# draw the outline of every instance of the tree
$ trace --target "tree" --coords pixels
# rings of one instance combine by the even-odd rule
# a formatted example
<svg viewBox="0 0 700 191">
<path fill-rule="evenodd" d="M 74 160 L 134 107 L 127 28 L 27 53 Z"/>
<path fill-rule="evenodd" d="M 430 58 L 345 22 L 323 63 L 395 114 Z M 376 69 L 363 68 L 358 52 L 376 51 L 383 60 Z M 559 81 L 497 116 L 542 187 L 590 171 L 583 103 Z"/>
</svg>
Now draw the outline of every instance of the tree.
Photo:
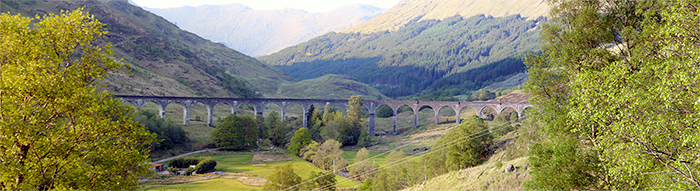
<svg viewBox="0 0 700 191">
<path fill-rule="evenodd" d="M 698 34 L 700 17 L 696 16 L 700 5 L 699 0 L 655 1 L 552 1 L 549 24 L 544 25 L 540 34 L 543 42 L 543 53 L 526 57 L 530 75 L 526 90 L 532 94 L 530 102 L 537 105 L 536 114 L 530 118 L 543 125 L 539 129 L 544 141 L 531 147 L 532 178 L 527 187 L 538 189 L 576 189 L 581 190 L 604 189 L 638 190 L 651 189 L 662 189 L 695 190 L 700 189 L 699 177 L 700 173 L 700 132 L 696 130 L 700 123 L 698 117 L 700 109 L 699 97 L 700 69 L 697 64 L 700 60 Z"/>
<path fill-rule="evenodd" d="M 300 150 L 308 145 L 312 142 L 311 136 L 308 132 L 307 128 L 301 128 L 295 132 L 293 137 L 291 139 L 290 145 L 288 148 L 289 151 L 294 154 L 298 156 L 301 155 Z"/>
<path fill-rule="evenodd" d="M 305 148 L 300 149 L 300 153 L 302 158 L 315 164 L 314 160 L 315 158 L 315 156 L 318 151 L 320 147 L 320 145 L 318 142 L 314 141 L 311 142 L 311 143 L 304 147 Z"/>
<path fill-rule="evenodd" d="M 268 177 L 268 181 L 263 188 L 263 190 L 299 190 L 299 185 L 302 181 L 301 177 L 295 173 L 292 167 L 291 162 L 282 166 L 276 168 L 276 170 L 273 174 Z"/>
<path fill-rule="evenodd" d="M 336 189 L 335 185 L 337 181 L 336 182 L 335 174 L 331 173 L 317 172 L 311 172 L 310 181 L 309 190 L 315 190 L 317 189 L 323 191 L 335 191 Z"/>
<path fill-rule="evenodd" d="M 240 118 L 234 114 L 231 114 L 225 118 L 221 124 L 219 124 L 211 134 L 212 140 L 218 148 L 226 150 L 241 150 L 253 148 L 256 146 L 256 139 L 257 135 L 254 135 L 255 129 L 255 122 L 249 117 Z M 246 133 L 253 133 L 252 135 Z"/>
<path fill-rule="evenodd" d="M 159 116 L 154 113 L 147 110 L 141 110 L 135 116 L 134 120 L 145 126 L 148 131 L 157 135 L 158 142 L 156 142 L 151 145 L 152 151 L 166 150 L 185 143 L 189 141 L 187 132 L 183 129 L 181 125 L 176 124 L 170 120 L 166 121 Z"/>
<path fill-rule="evenodd" d="M 321 144 L 315 143 L 309 144 L 304 150 L 304 158 L 308 160 L 311 159 L 312 163 L 313 163 L 320 168 L 326 170 L 332 170 L 330 171 L 335 172 L 340 169 L 344 169 L 347 165 L 347 161 L 343 157 L 343 151 L 339 147 L 343 145 L 336 140 L 330 139 Z"/>
<path fill-rule="evenodd" d="M 271 111 L 265 119 L 265 126 L 270 129 L 270 133 L 269 136 L 272 143 L 277 146 L 283 146 L 285 145 L 287 140 L 285 138 L 287 131 L 285 127 L 283 125 L 280 120 L 280 117 L 278 113 L 274 111 Z"/>
<path fill-rule="evenodd" d="M 474 115 L 464 121 L 470 121 L 447 131 L 442 137 L 441 136 L 427 155 L 428 160 L 433 160 L 432 164 L 437 164 L 432 168 L 438 168 L 433 171 L 440 172 L 453 171 L 478 165 L 481 161 L 484 155 L 485 145 L 490 144 L 492 138 L 489 133 L 488 126 L 480 119 Z"/>
<path fill-rule="evenodd" d="M 359 150 L 356 154 L 354 158 L 354 164 L 350 166 L 349 171 L 349 175 L 354 179 L 360 181 L 362 181 L 370 177 L 372 177 L 373 173 L 369 173 L 377 169 L 376 165 L 372 164 L 372 162 L 367 160 L 369 157 L 369 150 L 363 147 L 363 148 Z"/>
<path fill-rule="evenodd" d="M 314 109 L 312 114 L 310 119 L 309 120 L 311 123 L 309 127 L 309 132 L 311 135 L 313 140 L 318 141 L 322 141 L 323 139 L 323 137 L 321 135 L 321 130 L 322 122 L 319 116 L 320 116 L 318 109 Z"/>
<path fill-rule="evenodd" d="M 136 189 L 138 178 L 149 173 L 147 162 L 150 145 L 156 136 L 149 133 L 143 126 L 132 120 L 134 116 L 132 108 L 125 106 L 108 92 L 97 89 L 97 82 L 115 72 L 123 70 L 127 64 L 114 60 L 109 44 L 97 45 L 107 32 L 93 16 L 77 9 L 71 12 L 62 11 L 60 15 L 49 14 L 42 17 L 37 16 L 36 20 L 18 15 L 0 14 L 0 109 L 0 163 L 0 190 L 46 190 L 50 189 L 107 190 L 117 190 Z"/>
</svg>

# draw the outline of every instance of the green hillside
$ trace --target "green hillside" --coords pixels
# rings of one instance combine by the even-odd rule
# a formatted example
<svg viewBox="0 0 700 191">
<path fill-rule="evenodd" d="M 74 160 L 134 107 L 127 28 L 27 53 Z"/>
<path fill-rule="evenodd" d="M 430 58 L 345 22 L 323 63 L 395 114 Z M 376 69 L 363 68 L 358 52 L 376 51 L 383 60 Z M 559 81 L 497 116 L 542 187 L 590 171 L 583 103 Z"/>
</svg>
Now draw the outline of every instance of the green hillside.
<svg viewBox="0 0 700 191">
<path fill-rule="evenodd" d="M 485 65 L 494 64 L 493 68 L 504 68 L 498 65 L 508 64 L 507 69 L 484 76 L 469 87 L 460 87 L 467 90 L 476 90 L 499 80 L 505 80 L 507 76 L 525 71 L 524 66 L 519 58 L 522 54 L 539 51 L 538 28 L 546 19 L 541 17 L 535 20 L 531 20 L 515 15 L 497 18 L 481 15 L 465 18 L 458 15 L 442 20 L 428 20 L 413 22 L 396 31 L 366 34 L 360 33 L 329 33 L 293 47 L 287 48 L 277 53 L 259 58 L 263 62 L 275 65 L 298 80 L 310 79 L 329 74 L 341 74 L 348 75 L 379 89 L 386 95 L 394 97 L 413 95 L 427 89 L 445 89 L 441 87 L 435 87 L 434 82 L 448 76 L 453 76 Z M 450 86 L 462 85 L 458 83 L 443 83 Z"/>
<path fill-rule="evenodd" d="M 279 84 L 294 81 L 291 77 L 280 70 L 222 45 L 202 38 L 192 33 L 181 30 L 175 25 L 162 18 L 140 8 L 130 4 L 125 0 L 99 1 L 94 0 L 64 1 L 37 1 L 3 0 L 0 4 L 0 10 L 14 14 L 20 13 L 24 16 L 44 15 L 50 13 L 58 14 L 62 10 L 72 10 L 81 7 L 105 24 L 108 32 L 106 41 L 112 44 L 116 58 L 124 58 L 124 62 L 129 63 L 132 74 L 115 74 L 100 83 L 115 94 L 134 95 L 189 96 L 244 97 L 257 97 L 276 93 Z"/>
<path fill-rule="evenodd" d="M 388 97 L 380 93 L 377 89 L 373 88 L 366 84 L 359 82 L 355 79 L 349 76 L 329 74 L 317 78 L 300 81 L 292 84 L 287 84 L 280 87 L 278 94 L 281 97 L 315 98 L 324 99 L 346 99 L 354 95 L 362 95 L 364 99 L 376 100 L 389 99 Z"/>
</svg>

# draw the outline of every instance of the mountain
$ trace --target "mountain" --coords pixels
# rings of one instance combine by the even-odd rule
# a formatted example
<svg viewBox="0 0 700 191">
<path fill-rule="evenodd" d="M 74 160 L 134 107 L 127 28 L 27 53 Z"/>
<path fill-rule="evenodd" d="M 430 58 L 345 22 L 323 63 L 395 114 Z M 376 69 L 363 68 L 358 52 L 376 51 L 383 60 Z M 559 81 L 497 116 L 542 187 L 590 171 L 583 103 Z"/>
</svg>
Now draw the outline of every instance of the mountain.
<svg viewBox="0 0 700 191">
<path fill-rule="evenodd" d="M 312 38 L 331 31 L 339 31 L 362 23 L 380 14 L 385 10 L 369 5 L 358 4 L 345 6 L 331 11 L 319 13 L 310 13 L 303 10 L 289 8 L 276 10 L 255 10 L 239 4 L 230 4 L 228 5 L 209 5 L 193 7 L 185 7 L 162 9 L 147 9 L 175 23 L 184 29 L 195 33 L 212 40 L 221 42 L 234 49 L 249 55 L 258 56 L 267 55 L 293 45 L 304 42 Z"/>
<path fill-rule="evenodd" d="M 342 74 L 350 76 L 381 90 L 383 94 L 392 97 L 398 97 L 425 93 L 424 90 L 441 91 L 449 90 L 451 95 L 465 94 L 503 80 L 511 76 L 526 71 L 520 56 L 524 54 L 539 51 L 538 28 L 547 18 L 528 19 L 516 14 L 503 17 L 496 17 L 477 15 L 466 18 L 458 15 L 440 20 L 431 20 L 413 21 L 398 30 L 370 33 L 329 33 L 295 46 L 286 48 L 274 54 L 257 58 L 262 61 L 274 65 L 288 73 L 297 80 L 311 79 L 328 74 Z"/>
<path fill-rule="evenodd" d="M 395 31 L 413 22 L 429 20 L 435 19 L 440 20 L 451 17 L 455 15 L 460 15 L 464 17 L 469 17 L 482 14 L 496 17 L 500 17 L 517 14 L 530 19 L 534 19 L 547 14 L 549 9 L 545 0 L 446 0 L 403 0 L 395 6 L 391 8 L 384 13 L 368 21 L 342 31 L 344 33 L 368 33 L 388 31 Z"/>
<path fill-rule="evenodd" d="M 378 90 L 358 81 L 353 77 L 342 75 L 329 74 L 317 78 L 300 81 L 292 84 L 286 84 L 280 87 L 278 94 L 288 97 L 308 98 L 325 99 L 347 99 L 351 96 L 356 95 L 362 95 L 363 99 L 376 100 L 390 99 L 378 91 Z"/>
<path fill-rule="evenodd" d="M 279 69 L 217 43 L 205 39 L 179 28 L 161 17 L 151 13 L 129 3 L 125 0 L 103 0 L 37 1 L 1 0 L 0 10 L 14 14 L 20 13 L 25 16 L 44 15 L 50 13 L 59 14 L 61 10 L 72 10 L 82 7 L 104 24 L 109 32 L 106 36 L 106 43 L 112 43 L 115 57 L 124 58 L 124 62 L 129 63 L 131 74 L 119 73 L 101 81 L 101 85 L 117 94 L 130 95 L 189 96 L 242 97 L 258 97 L 276 93 L 279 85 L 285 83 L 293 83 L 295 80 Z"/>
</svg>

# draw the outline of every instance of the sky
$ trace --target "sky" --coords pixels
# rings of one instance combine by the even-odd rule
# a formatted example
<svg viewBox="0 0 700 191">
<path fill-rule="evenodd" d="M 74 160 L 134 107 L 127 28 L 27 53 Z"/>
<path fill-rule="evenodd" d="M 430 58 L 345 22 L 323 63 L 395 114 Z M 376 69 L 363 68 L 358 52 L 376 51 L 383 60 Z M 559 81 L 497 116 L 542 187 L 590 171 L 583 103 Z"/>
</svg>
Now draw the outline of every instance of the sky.
<svg viewBox="0 0 700 191">
<path fill-rule="evenodd" d="M 130 0 L 142 7 L 155 8 L 167 8 L 187 6 L 214 5 L 230 4 L 235 3 L 241 4 L 256 10 L 269 10 L 287 8 L 302 9 L 309 12 L 326 12 L 346 5 L 357 4 L 367 4 L 382 8 L 390 8 L 397 4 L 400 0 Z"/>
</svg>

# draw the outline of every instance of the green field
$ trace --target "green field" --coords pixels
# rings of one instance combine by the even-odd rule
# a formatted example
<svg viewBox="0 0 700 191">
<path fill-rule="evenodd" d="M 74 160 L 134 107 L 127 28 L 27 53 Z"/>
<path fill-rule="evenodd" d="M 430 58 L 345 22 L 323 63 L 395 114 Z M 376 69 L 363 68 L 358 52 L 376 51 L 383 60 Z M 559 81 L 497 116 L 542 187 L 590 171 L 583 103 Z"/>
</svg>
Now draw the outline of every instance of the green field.
<svg viewBox="0 0 700 191">
<path fill-rule="evenodd" d="M 246 154 L 220 155 L 211 155 L 211 157 L 218 162 L 215 170 L 225 172 L 253 174 L 255 177 L 264 179 L 274 173 L 276 167 L 292 162 L 294 172 L 300 176 L 305 180 L 310 177 L 311 172 L 324 171 L 314 165 L 296 156 L 291 155 L 292 161 L 259 162 L 252 162 L 253 154 Z M 234 179 L 222 178 L 215 178 L 206 180 L 187 183 L 182 184 L 164 185 L 144 184 L 142 189 L 153 190 L 177 190 L 181 189 L 196 190 L 261 190 L 263 187 L 249 186 L 245 185 Z M 345 188 L 359 186 L 359 182 L 353 181 L 341 176 L 336 175 L 336 180 L 340 183 L 336 186 L 339 188 Z M 384 164 L 384 155 L 379 152 L 370 152 L 370 157 L 381 156 L 374 158 L 375 164 L 381 165 Z M 357 151 L 345 151 L 344 158 L 351 163 Z M 255 164 L 267 164 L 264 166 L 251 166 Z"/>
</svg>

